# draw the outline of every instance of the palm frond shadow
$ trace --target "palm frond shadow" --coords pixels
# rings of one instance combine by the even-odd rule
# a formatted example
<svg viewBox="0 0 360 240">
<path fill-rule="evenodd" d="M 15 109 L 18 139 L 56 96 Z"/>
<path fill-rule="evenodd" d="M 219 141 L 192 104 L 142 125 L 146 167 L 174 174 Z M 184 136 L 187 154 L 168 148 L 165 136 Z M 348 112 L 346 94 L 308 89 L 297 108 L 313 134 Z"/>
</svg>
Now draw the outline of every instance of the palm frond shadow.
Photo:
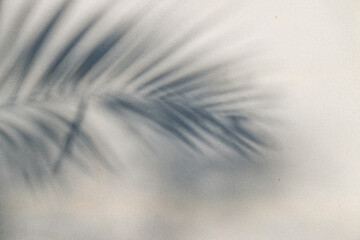
<svg viewBox="0 0 360 240">
<path fill-rule="evenodd" d="M 56 49 L 49 47 L 48 43 L 66 27 L 66 14 L 77 1 L 63 0 L 34 36 L 22 36 L 24 28 L 37 28 L 27 24 L 27 20 L 32 17 L 32 12 L 40 2 L 28 0 L 24 6 L 16 12 L 13 24 L 14 30 L 6 32 L 0 43 L 0 90 L 2 96 L 0 100 L 0 145 L 4 160 L 11 171 L 17 172 L 29 181 L 33 178 L 41 179 L 59 172 L 67 160 L 85 168 L 94 160 L 98 160 L 108 169 L 112 168 L 109 158 L 111 154 L 103 149 L 103 144 L 93 137 L 93 131 L 101 132 L 101 126 L 84 126 L 91 105 L 96 105 L 122 121 L 126 121 L 136 129 L 138 124 L 146 124 L 158 134 L 171 139 L 195 154 L 205 154 L 209 148 L 224 156 L 231 151 L 242 161 L 250 161 L 260 154 L 267 145 L 267 139 L 263 137 L 265 130 L 257 126 L 267 125 L 265 118 L 260 118 L 261 109 L 248 103 L 268 101 L 272 97 L 262 98 L 246 75 L 235 78 L 227 75 L 229 71 L 241 61 L 246 61 L 246 57 L 222 59 L 208 63 L 208 53 L 214 52 L 212 44 L 193 55 L 181 55 L 182 48 L 191 44 L 192 39 L 211 28 L 205 21 L 198 26 L 193 27 L 175 42 L 164 47 L 164 51 L 151 51 L 162 44 L 166 45 L 166 33 L 138 35 L 139 30 L 149 27 L 144 20 L 151 11 L 168 17 L 172 14 L 162 12 L 155 6 L 146 5 L 134 13 L 121 19 L 109 30 L 96 34 L 110 10 L 122 4 L 122 1 L 113 1 L 103 5 L 97 12 L 82 22 L 65 42 Z M 177 59 L 171 66 L 160 68 L 171 58 Z M 46 59 L 46 67 L 39 68 L 42 59 Z M 151 59 L 147 64 L 137 64 L 143 59 Z M 26 41 L 15 44 L 18 38 L 26 38 Z M 126 71 L 136 66 L 136 72 Z M 248 92 L 253 93 L 252 98 L 248 97 Z M 90 39 L 96 43 L 88 44 Z M 2 6 L 1 11 L 7 10 Z"/>
</svg>

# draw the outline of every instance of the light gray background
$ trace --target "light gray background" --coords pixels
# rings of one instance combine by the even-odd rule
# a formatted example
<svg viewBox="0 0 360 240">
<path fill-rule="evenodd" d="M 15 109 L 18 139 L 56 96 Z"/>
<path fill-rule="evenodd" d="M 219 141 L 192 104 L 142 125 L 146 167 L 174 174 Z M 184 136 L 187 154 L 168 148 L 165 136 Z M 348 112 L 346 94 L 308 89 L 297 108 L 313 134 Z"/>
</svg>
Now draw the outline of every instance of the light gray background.
<svg viewBox="0 0 360 240">
<path fill-rule="evenodd" d="M 165 180 L 146 165 L 137 166 L 130 161 L 123 179 L 115 184 L 113 178 L 99 177 L 93 179 L 79 178 L 73 186 L 74 193 L 60 197 L 45 192 L 35 198 L 26 189 L 12 194 L 6 202 L 14 231 L 8 239 L 169 239 L 205 239 L 209 240 L 232 239 L 314 239 L 342 239 L 355 240 L 360 238 L 360 42 L 360 2 L 356 0 L 305 0 L 301 1 L 289 0 L 257 0 L 246 3 L 234 2 L 239 8 L 236 19 L 226 24 L 246 27 L 233 32 L 233 37 L 243 39 L 241 33 L 249 34 L 251 46 L 259 46 L 260 58 L 251 65 L 259 72 L 259 80 L 263 85 L 275 90 L 279 97 L 276 113 L 281 119 L 283 125 L 277 129 L 278 149 L 273 155 L 274 168 L 268 175 L 265 194 L 246 194 L 226 200 L 203 199 L 194 194 L 185 195 L 175 194 L 176 188 L 164 191 L 157 187 Z M 125 147 L 127 159 L 135 159 L 139 150 L 136 143 L 128 140 Z M 192 0 L 189 4 L 200 9 L 209 8 L 217 2 Z M 204 188 L 216 183 L 216 175 L 210 175 L 204 183 Z"/>
</svg>

